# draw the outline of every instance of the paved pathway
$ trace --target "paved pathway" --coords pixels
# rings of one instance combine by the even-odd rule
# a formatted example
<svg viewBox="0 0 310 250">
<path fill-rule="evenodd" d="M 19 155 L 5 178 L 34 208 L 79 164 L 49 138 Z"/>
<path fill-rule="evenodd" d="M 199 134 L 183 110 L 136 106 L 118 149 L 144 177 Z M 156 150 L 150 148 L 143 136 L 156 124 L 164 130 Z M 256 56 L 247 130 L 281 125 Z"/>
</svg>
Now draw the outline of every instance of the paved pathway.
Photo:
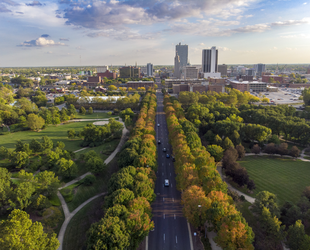
<svg viewBox="0 0 310 250">
<path fill-rule="evenodd" d="M 102 193 L 95 196 L 89 199 L 83 203 L 71 213 L 70 213 L 67 205 L 63 197 L 58 190 L 57 195 L 61 202 L 62 206 L 65 216 L 65 220 L 60 230 L 58 237 L 58 239 L 60 243 L 58 250 L 62 250 L 64 235 L 67 227 L 70 221 L 75 214 L 82 208 L 87 204 L 96 198 L 106 194 Z M 117 147 L 114 151 L 103 163 L 107 164 L 112 161 L 112 160 L 121 149 L 125 143 L 126 139 L 126 135 L 129 131 L 127 129 L 124 124 L 124 126 L 121 139 Z M 75 183 L 82 179 L 86 176 L 92 174 L 91 172 L 88 172 L 83 175 L 69 182 L 64 186 L 60 188 L 59 189 L 59 190 Z"/>
<path fill-rule="evenodd" d="M 66 203 L 65 202 L 61 194 L 58 192 L 57 194 L 59 198 L 61 201 L 63 209 L 65 215 L 65 219 L 64 223 L 63 223 L 58 236 L 58 239 L 60 243 L 58 250 L 62 250 L 63 244 L 64 235 L 67 227 L 69 223 L 73 216 L 87 204 L 93 200 L 97 198 L 106 194 L 107 193 L 102 193 L 95 196 L 89 199 L 83 203 L 78 207 L 71 213 L 70 213 Z"/>
</svg>

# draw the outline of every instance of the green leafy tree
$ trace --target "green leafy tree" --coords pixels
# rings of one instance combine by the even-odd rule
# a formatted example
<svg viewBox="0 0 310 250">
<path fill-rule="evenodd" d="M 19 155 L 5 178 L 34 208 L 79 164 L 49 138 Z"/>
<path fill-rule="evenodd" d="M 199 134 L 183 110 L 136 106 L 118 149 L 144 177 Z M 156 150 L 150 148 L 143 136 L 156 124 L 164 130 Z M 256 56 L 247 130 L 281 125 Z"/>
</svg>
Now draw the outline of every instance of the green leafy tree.
<svg viewBox="0 0 310 250">
<path fill-rule="evenodd" d="M 29 162 L 29 155 L 27 153 L 23 152 L 14 152 L 10 155 L 11 163 L 12 165 L 17 168 L 21 168 L 26 166 Z"/>
<path fill-rule="evenodd" d="M 71 129 L 67 131 L 68 137 L 70 139 L 74 139 L 76 135 L 76 133 L 74 129 Z"/>
<path fill-rule="evenodd" d="M 231 140 L 227 137 L 226 137 L 222 143 L 223 149 L 226 150 L 230 148 L 230 147 L 234 148 L 234 145 Z"/>
<path fill-rule="evenodd" d="M 91 172 L 95 174 L 99 174 L 104 172 L 106 168 L 106 164 L 103 161 L 99 156 L 95 156 L 97 157 L 93 157 L 87 160 L 86 165 L 87 169 Z"/>
<path fill-rule="evenodd" d="M 81 113 L 83 115 L 87 114 L 86 113 L 86 109 L 82 106 L 80 109 L 79 113 Z"/>
<path fill-rule="evenodd" d="M 208 145 L 206 149 L 207 149 L 208 153 L 209 152 L 216 162 L 218 162 L 223 158 L 223 154 L 224 150 L 221 146 L 215 145 Z"/>
<path fill-rule="evenodd" d="M 77 171 L 77 167 L 75 163 L 71 160 L 68 160 L 64 158 L 62 158 L 57 161 L 58 171 L 59 174 L 64 176 L 67 177 L 71 177 L 75 175 Z"/>
<path fill-rule="evenodd" d="M 88 114 L 93 114 L 93 108 L 91 107 L 89 107 L 88 112 Z"/>
<path fill-rule="evenodd" d="M 118 217 L 111 217 L 109 216 L 102 219 L 98 222 L 91 225 L 91 227 L 87 233 L 87 249 L 94 249 L 109 250 L 111 249 L 116 250 L 120 250 L 127 249 L 130 244 L 130 234 L 127 229 L 125 222 Z"/>
<path fill-rule="evenodd" d="M 280 214 L 279 207 L 277 201 L 276 195 L 271 193 L 267 191 L 262 191 L 256 195 L 256 198 L 253 207 L 253 211 L 257 212 L 258 214 L 262 214 L 263 209 L 264 207 L 268 208 L 272 216 L 277 216 L 278 218 Z"/>
<path fill-rule="evenodd" d="M 44 233 L 42 224 L 39 222 L 35 222 L 33 223 L 29 216 L 26 212 L 19 210 L 13 210 L 9 216 L 7 220 L 0 221 L 0 249 L 13 249 L 26 250 L 30 249 L 39 250 L 43 249 L 48 250 L 56 250 L 59 246 L 59 242 L 56 237 L 56 234 L 49 235 Z"/>
<path fill-rule="evenodd" d="M 29 114 L 27 120 L 27 126 L 32 130 L 38 131 L 39 130 L 44 126 L 45 122 L 45 120 L 41 117 L 38 116 L 34 114 Z"/>
<path fill-rule="evenodd" d="M 3 209 L 5 209 L 5 205 L 7 205 L 11 196 L 12 192 L 11 183 L 11 175 L 6 168 L 0 168 L 0 211 Z"/>
<path fill-rule="evenodd" d="M 15 208 L 23 209 L 27 208 L 31 203 L 31 199 L 30 199 L 35 191 L 35 187 L 34 187 L 33 183 L 29 182 L 22 182 L 15 188 L 11 199 L 10 200 L 10 205 L 11 207 L 17 209 Z"/>
<path fill-rule="evenodd" d="M 43 149 L 42 144 L 38 141 L 36 139 L 32 139 L 29 146 L 30 146 L 30 148 L 34 153 L 41 152 Z"/>
<path fill-rule="evenodd" d="M 51 150 L 53 147 L 53 142 L 49 137 L 45 136 L 42 137 L 42 142 L 41 144 L 44 150 Z"/>
<path fill-rule="evenodd" d="M 300 220 L 299 220 L 295 222 L 295 225 L 290 226 L 288 231 L 288 235 L 286 244 L 289 249 L 292 250 L 310 250 L 310 236 L 306 235 L 304 228 L 304 226 Z"/>
</svg>

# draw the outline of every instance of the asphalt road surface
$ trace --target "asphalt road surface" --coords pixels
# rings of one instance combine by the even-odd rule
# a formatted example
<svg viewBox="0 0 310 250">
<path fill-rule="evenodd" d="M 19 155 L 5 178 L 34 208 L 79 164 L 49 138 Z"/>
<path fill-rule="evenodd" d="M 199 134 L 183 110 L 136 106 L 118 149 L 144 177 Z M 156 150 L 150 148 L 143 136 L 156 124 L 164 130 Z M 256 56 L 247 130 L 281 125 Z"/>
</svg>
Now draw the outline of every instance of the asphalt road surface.
<svg viewBox="0 0 310 250">
<path fill-rule="evenodd" d="M 158 165 L 157 180 L 155 186 L 155 193 L 157 196 L 156 201 L 152 204 L 153 220 L 155 225 L 155 229 L 149 233 L 148 240 L 148 250 L 170 250 L 174 249 L 183 250 L 190 250 L 191 247 L 187 221 L 183 216 L 182 211 L 182 207 L 180 203 L 181 199 L 181 193 L 176 188 L 176 184 L 174 168 L 171 156 L 172 149 L 168 139 L 168 132 L 163 105 L 163 94 L 158 92 L 157 93 L 157 103 L 158 105 L 156 119 L 156 141 L 160 140 L 162 142 L 156 146 L 158 146 Z M 164 186 L 165 179 L 169 179 L 169 187 Z M 163 152 L 163 148 L 167 148 L 167 152 Z M 166 158 L 166 154 L 170 154 L 170 158 Z"/>
</svg>

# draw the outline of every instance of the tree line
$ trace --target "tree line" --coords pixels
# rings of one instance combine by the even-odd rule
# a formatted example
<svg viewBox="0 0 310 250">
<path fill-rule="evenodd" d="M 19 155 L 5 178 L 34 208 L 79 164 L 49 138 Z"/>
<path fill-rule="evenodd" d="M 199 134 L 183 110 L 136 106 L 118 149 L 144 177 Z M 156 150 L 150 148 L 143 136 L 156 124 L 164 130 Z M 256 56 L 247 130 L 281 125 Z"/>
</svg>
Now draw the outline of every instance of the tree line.
<svg viewBox="0 0 310 250">
<path fill-rule="evenodd" d="M 224 249 L 254 249 L 252 243 L 254 239 L 254 233 L 245 220 L 242 215 L 236 208 L 233 203 L 233 199 L 227 194 L 227 185 L 222 180 L 216 168 L 214 160 L 202 145 L 195 126 L 185 118 L 181 104 L 176 100 L 171 101 L 168 95 L 165 95 L 164 100 L 165 109 L 170 141 L 175 155 L 175 170 L 177 174 L 177 185 L 178 189 L 183 191 L 182 194 L 183 212 L 185 216 L 195 227 L 202 227 L 207 220 L 212 228 L 216 231 L 218 235 L 215 239 L 216 243 Z"/>
<path fill-rule="evenodd" d="M 92 224 L 87 234 L 87 249 L 136 249 L 142 241 L 154 227 L 151 217 L 152 217 L 150 204 L 155 198 L 154 189 L 156 176 L 154 170 L 157 167 L 156 156 L 157 158 L 155 135 L 156 96 L 153 91 L 149 91 L 142 100 L 140 112 L 134 128 L 132 130 L 130 138 L 126 143 L 118 158 L 121 170 L 113 174 L 108 184 L 108 194 L 105 198 L 105 216 L 99 222 Z"/>
</svg>

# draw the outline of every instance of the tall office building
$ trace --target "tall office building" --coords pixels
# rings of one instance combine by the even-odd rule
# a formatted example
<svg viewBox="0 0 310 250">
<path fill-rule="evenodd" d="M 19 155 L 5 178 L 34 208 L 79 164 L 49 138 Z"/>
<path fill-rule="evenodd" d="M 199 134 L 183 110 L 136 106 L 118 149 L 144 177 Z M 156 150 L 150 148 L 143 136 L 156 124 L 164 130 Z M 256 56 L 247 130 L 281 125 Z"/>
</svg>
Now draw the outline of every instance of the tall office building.
<svg viewBox="0 0 310 250">
<path fill-rule="evenodd" d="M 206 49 L 202 51 L 202 71 L 204 75 L 204 78 L 213 77 L 221 77 L 221 73 L 218 73 L 218 51 L 215 46 L 210 49 Z"/>
<path fill-rule="evenodd" d="M 260 77 L 261 75 L 262 77 L 262 73 L 266 71 L 266 67 L 265 64 L 263 64 L 259 63 L 261 64 L 256 64 L 255 63 L 254 68 L 256 75 Z"/>
<path fill-rule="evenodd" d="M 198 79 L 198 71 L 197 67 L 193 66 L 186 66 L 185 69 L 185 79 Z"/>
<path fill-rule="evenodd" d="M 147 76 L 153 76 L 153 64 L 149 63 L 147 65 Z"/>
<path fill-rule="evenodd" d="M 176 44 L 176 52 L 178 55 L 180 59 L 180 69 L 181 69 L 187 65 L 188 61 L 188 45 L 181 45 L 181 44 L 180 42 L 177 46 Z"/>
<path fill-rule="evenodd" d="M 220 72 L 222 76 L 227 76 L 227 65 L 223 64 L 222 65 L 218 65 L 218 72 Z"/>
<path fill-rule="evenodd" d="M 176 53 L 174 61 L 174 76 L 176 79 L 180 79 L 181 75 L 180 64 L 180 58 L 177 52 Z"/>
<path fill-rule="evenodd" d="M 218 51 L 215 46 L 210 49 L 204 49 L 202 52 L 202 69 L 203 73 L 216 73 L 218 70 Z"/>
</svg>

